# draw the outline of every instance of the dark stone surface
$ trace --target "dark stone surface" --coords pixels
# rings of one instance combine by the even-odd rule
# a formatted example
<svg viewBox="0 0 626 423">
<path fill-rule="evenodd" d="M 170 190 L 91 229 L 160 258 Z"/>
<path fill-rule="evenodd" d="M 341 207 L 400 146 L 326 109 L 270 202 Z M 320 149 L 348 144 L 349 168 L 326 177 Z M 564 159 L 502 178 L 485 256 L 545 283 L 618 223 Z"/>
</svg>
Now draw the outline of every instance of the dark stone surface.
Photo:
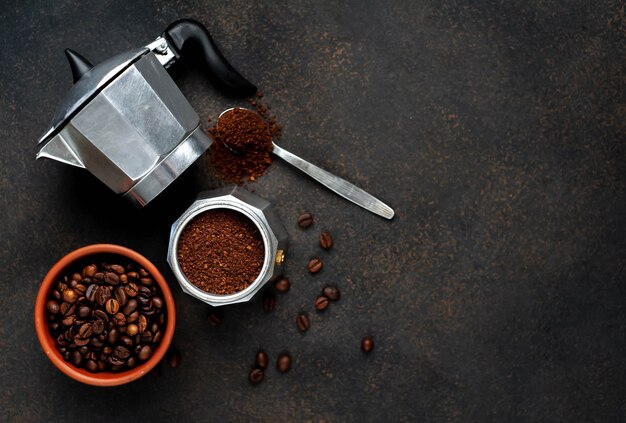
<svg viewBox="0 0 626 423">
<path fill-rule="evenodd" d="M 0 10 L 1 68 L 0 237 L 0 373 L 2 421 L 179 421 L 202 420 L 231 421 L 623 421 L 626 417 L 626 277 L 624 43 L 626 27 L 623 4 L 616 1 L 417 1 L 381 2 L 122 2 L 5 2 Z M 141 213 L 132 209 L 87 173 L 49 161 L 35 161 L 36 143 L 72 80 L 62 49 L 72 47 L 95 62 L 150 41 L 170 22 L 184 16 L 204 21 L 231 62 L 262 89 L 284 128 L 283 146 L 380 196 L 395 208 L 398 216 L 390 223 L 344 201 L 279 161 L 251 189 L 274 203 L 291 236 L 286 269 L 293 288 L 278 298 L 277 310 L 266 315 L 258 302 L 226 308 L 223 326 L 209 325 L 206 306 L 185 295 L 172 283 L 179 314 L 174 344 L 182 352 L 182 365 L 123 387 L 102 390 L 82 385 L 59 373 L 43 355 L 35 337 L 32 310 L 39 283 L 54 261 L 79 246 L 100 242 L 120 243 L 144 253 L 173 281 L 165 259 L 169 226 L 199 190 L 217 186 L 205 156 L 176 185 Z M 235 102 L 220 95 L 198 70 L 177 77 L 180 86 L 200 115 L 213 117 Z M 272 361 L 285 349 L 293 355 L 292 371 L 283 375 L 270 368 L 260 386 L 249 386 L 247 373 L 258 348 L 266 349 Z M 342 299 L 321 314 L 313 311 L 313 300 L 326 282 L 340 286 Z M 332 230 L 336 246 L 329 252 L 321 251 L 316 240 L 322 229 Z M 303 232 L 294 221 L 303 209 L 315 213 L 315 227 Z M 324 271 L 312 277 L 304 267 L 313 254 L 324 257 Z M 293 321 L 299 311 L 308 311 L 312 328 L 301 336 Z M 372 335 L 377 347 L 367 357 L 359 349 L 364 334 Z"/>
</svg>

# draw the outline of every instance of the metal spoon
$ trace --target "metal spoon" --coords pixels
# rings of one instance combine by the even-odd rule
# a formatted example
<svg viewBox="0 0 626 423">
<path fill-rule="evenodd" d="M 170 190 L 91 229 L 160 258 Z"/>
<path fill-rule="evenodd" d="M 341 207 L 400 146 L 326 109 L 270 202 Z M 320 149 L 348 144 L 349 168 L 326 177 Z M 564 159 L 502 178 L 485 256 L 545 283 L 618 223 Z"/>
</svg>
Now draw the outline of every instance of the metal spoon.
<svg viewBox="0 0 626 423">
<path fill-rule="evenodd" d="M 341 196 L 369 211 L 387 219 L 392 219 L 394 215 L 394 211 L 387 205 L 370 194 L 347 181 L 328 172 L 297 156 L 282 148 L 272 141 L 273 147 L 273 153 L 319 182 Z M 219 121 L 225 114 L 234 110 L 236 108 L 229 108 L 221 113 L 218 118 L 218 131 L 219 129 Z M 222 140 L 223 144 L 232 151 L 237 153 L 237 150 L 230 146 L 226 140 Z M 248 109 L 240 108 L 255 113 Z"/>
</svg>

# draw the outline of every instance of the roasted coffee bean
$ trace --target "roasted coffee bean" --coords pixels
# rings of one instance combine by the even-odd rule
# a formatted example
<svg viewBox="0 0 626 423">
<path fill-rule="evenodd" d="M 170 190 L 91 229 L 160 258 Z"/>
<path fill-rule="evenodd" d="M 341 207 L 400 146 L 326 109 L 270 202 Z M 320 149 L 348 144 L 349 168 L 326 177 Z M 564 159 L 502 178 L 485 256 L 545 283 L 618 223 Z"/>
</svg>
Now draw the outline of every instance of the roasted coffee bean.
<svg viewBox="0 0 626 423">
<path fill-rule="evenodd" d="M 86 318 L 92 314 L 92 311 L 90 307 L 86 306 L 80 306 L 78 310 L 78 315 L 81 319 L 85 319 Z"/>
<path fill-rule="evenodd" d="M 317 298 L 315 302 L 315 306 L 316 310 L 321 311 L 325 310 L 328 306 L 329 304 L 329 300 L 326 296 L 321 296 Z"/>
<path fill-rule="evenodd" d="M 158 332 L 154 333 L 152 341 L 153 344 L 158 344 L 160 341 L 162 337 L 162 332 L 160 331 L 156 331 Z"/>
<path fill-rule="evenodd" d="M 78 293 L 78 294 L 82 296 L 83 295 L 86 293 L 86 286 L 82 284 L 78 283 L 74 288 Z"/>
<path fill-rule="evenodd" d="M 113 299 L 109 299 L 106 303 L 105 307 L 108 314 L 116 314 L 119 310 L 119 304 L 117 300 Z"/>
<path fill-rule="evenodd" d="M 120 343 L 125 346 L 129 348 L 132 348 L 134 345 L 135 344 L 133 340 L 130 336 L 124 335 L 120 337 Z"/>
<path fill-rule="evenodd" d="M 63 346 L 67 346 L 69 343 L 68 339 L 66 338 L 65 334 L 60 334 L 56 339 L 58 345 Z"/>
<path fill-rule="evenodd" d="M 128 278 L 134 279 L 138 279 L 139 278 L 139 274 L 137 272 L 133 271 L 129 271 L 127 274 Z"/>
<path fill-rule="evenodd" d="M 325 296 L 331 301 L 336 301 L 340 299 L 340 292 L 338 288 L 334 286 L 330 285 L 328 285 L 323 288 L 322 293 Z"/>
<path fill-rule="evenodd" d="M 139 268 L 138 273 L 139 271 L 139 276 L 143 278 L 148 277 L 150 277 L 150 275 L 145 269 L 141 268 Z"/>
<path fill-rule="evenodd" d="M 136 309 L 138 305 L 137 301 L 135 299 L 131 299 L 127 302 L 126 306 L 124 306 L 122 311 L 125 315 L 129 315 L 136 310 Z"/>
<path fill-rule="evenodd" d="M 132 368 L 136 367 L 137 363 L 137 359 L 134 357 L 129 357 L 126 363 L 126 364 L 128 368 Z"/>
<path fill-rule="evenodd" d="M 103 281 L 104 279 L 104 273 L 102 272 L 97 272 L 93 275 L 93 279 L 99 281 Z"/>
<path fill-rule="evenodd" d="M 102 351 L 105 356 L 109 356 L 113 351 L 113 348 L 108 346 L 105 346 Z"/>
<path fill-rule="evenodd" d="M 284 352 L 279 355 L 277 359 L 276 368 L 279 372 L 284 373 L 290 370 L 291 366 L 291 357 L 288 352 Z"/>
<path fill-rule="evenodd" d="M 96 361 L 90 359 L 90 360 L 87 361 L 85 366 L 87 370 L 91 372 L 95 372 L 98 370 L 98 366 L 96 362 Z"/>
<path fill-rule="evenodd" d="M 138 311 L 134 311 L 129 315 L 127 317 L 127 323 L 133 323 L 137 321 L 140 316 Z"/>
<path fill-rule="evenodd" d="M 310 227 L 313 223 L 314 219 L 313 220 L 313 215 L 309 213 L 304 213 L 298 217 L 297 221 L 298 225 L 302 228 L 306 228 Z"/>
<path fill-rule="evenodd" d="M 87 346 L 81 346 L 83 347 L 79 348 L 79 351 L 84 358 L 86 358 L 86 357 L 89 352 L 89 350 Z"/>
<path fill-rule="evenodd" d="M 130 283 L 124 287 L 125 292 L 128 297 L 136 297 L 138 293 L 138 288 L 136 284 L 132 282 Z"/>
<path fill-rule="evenodd" d="M 324 249 L 329 250 L 332 248 L 333 244 L 333 239 L 330 233 L 326 231 L 325 231 L 320 234 L 320 236 L 319 240 L 320 246 Z"/>
<path fill-rule="evenodd" d="M 64 291 L 63 292 L 62 297 L 63 295 L 63 300 L 68 303 L 75 303 L 78 299 L 79 295 L 78 294 L 74 289 L 69 288 Z"/>
<path fill-rule="evenodd" d="M 107 338 L 107 342 L 112 345 L 114 345 L 118 343 L 119 339 L 119 331 L 116 329 L 111 329 L 108 333 Z"/>
<path fill-rule="evenodd" d="M 266 294 L 263 299 L 262 304 L 265 311 L 268 312 L 273 311 L 276 305 L 276 298 L 275 296 L 270 294 Z"/>
<path fill-rule="evenodd" d="M 140 286 L 138 292 L 137 296 L 137 300 L 140 304 L 145 305 L 147 305 L 151 300 L 151 293 L 150 289 L 144 286 Z"/>
<path fill-rule="evenodd" d="M 309 319 L 307 315 L 303 313 L 299 313 L 296 318 L 296 323 L 297 327 L 300 332 L 305 332 L 309 329 L 310 325 L 310 323 Z"/>
<path fill-rule="evenodd" d="M 71 354 L 71 361 L 74 366 L 79 366 L 81 363 L 83 359 L 83 358 L 79 351 L 73 351 Z"/>
<path fill-rule="evenodd" d="M 62 321 L 63 325 L 68 326 L 72 326 L 75 322 L 76 319 L 74 314 L 70 314 L 72 315 L 66 316 L 64 317 Z"/>
<path fill-rule="evenodd" d="M 323 264 L 321 260 L 317 258 L 313 258 L 311 259 L 310 259 L 307 265 L 307 270 L 311 273 L 315 273 L 319 272 L 322 268 Z"/>
<path fill-rule="evenodd" d="M 94 314 L 95 317 L 104 321 L 104 322 L 108 322 L 109 318 L 108 314 L 103 310 L 94 310 L 93 314 Z"/>
<path fill-rule="evenodd" d="M 75 337 L 73 340 L 73 342 L 76 346 L 81 347 L 86 345 L 90 342 L 90 338 L 83 338 Z"/>
<path fill-rule="evenodd" d="M 98 335 L 102 333 L 104 331 L 105 325 L 104 321 L 103 321 L 100 319 L 95 319 L 92 323 L 92 329 L 94 334 Z"/>
<path fill-rule="evenodd" d="M 161 309 L 163 306 L 163 300 L 159 297 L 153 297 L 152 299 L 152 303 L 151 303 L 154 308 Z"/>
<path fill-rule="evenodd" d="M 153 333 L 156 333 L 159 329 L 159 325 L 157 323 L 153 323 L 150 328 Z"/>
<path fill-rule="evenodd" d="M 110 268 L 112 271 L 119 275 L 121 275 L 125 273 L 125 271 L 124 267 L 116 264 L 112 264 Z"/>
<path fill-rule="evenodd" d="M 113 322 L 118 326 L 124 326 L 126 323 L 126 316 L 121 312 L 119 312 L 112 316 L 112 318 Z"/>
<path fill-rule="evenodd" d="M 116 274 L 112 272 L 108 272 L 104 274 L 104 282 L 108 283 L 109 285 L 114 286 L 118 285 L 120 282 L 119 276 Z"/>
<path fill-rule="evenodd" d="M 172 348 L 169 353 L 168 358 L 168 362 L 171 368 L 177 368 L 180 364 L 182 360 L 180 351 L 176 348 Z"/>
<path fill-rule="evenodd" d="M 145 316 L 141 315 L 138 318 L 137 322 L 138 330 L 139 333 L 143 333 L 146 329 L 148 324 L 148 321 Z"/>
<path fill-rule="evenodd" d="M 255 361 L 258 368 L 264 369 L 268 366 L 269 358 L 266 352 L 262 350 L 261 350 L 257 352 Z"/>
<path fill-rule="evenodd" d="M 122 366 L 125 362 L 125 360 L 114 356 L 112 354 L 107 360 L 108 363 L 112 365 L 111 369 L 112 371 L 116 371 L 120 370 L 120 366 Z"/>
<path fill-rule="evenodd" d="M 72 281 L 74 281 L 78 282 L 82 280 L 82 275 L 79 273 L 76 272 L 72 274 Z"/>
<path fill-rule="evenodd" d="M 147 287 L 152 285 L 153 283 L 153 279 L 148 277 L 143 277 L 141 278 L 140 279 L 140 283 L 145 286 Z"/>
<path fill-rule="evenodd" d="M 120 282 L 123 284 L 127 284 L 128 282 L 128 278 L 126 274 L 122 274 L 118 277 L 120 277 Z"/>
<path fill-rule="evenodd" d="M 131 336 L 135 336 L 138 332 L 139 334 L 138 326 L 135 324 L 129 324 L 126 329 L 126 333 Z"/>
<path fill-rule="evenodd" d="M 106 295 L 106 291 L 105 287 L 101 286 L 100 286 L 96 288 L 95 297 L 95 302 L 100 306 L 104 306 L 107 300 Z"/>
<path fill-rule="evenodd" d="M 48 321 L 52 321 L 56 319 L 56 316 L 54 314 L 48 313 L 47 314 L 47 319 Z"/>
<path fill-rule="evenodd" d="M 86 294 L 85 294 L 88 301 L 93 302 L 95 302 L 97 293 L 98 285 L 94 284 L 90 284 L 87 289 Z"/>
<path fill-rule="evenodd" d="M 130 356 L 130 351 L 125 347 L 120 345 L 116 347 L 113 351 L 113 356 L 122 360 L 124 360 Z"/>
<path fill-rule="evenodd" d="M 56 322 L 51 322 L 49 325 L 49 329 L 53 332 L 55 332 L 59 327 L 60 326 L 58 322 L 54 321 Z"/>
<path fill-rule="evenodd" d="M 102 348 L 104 344 L 103 343 L 103 342 L 96 337 L 92 337 L 89 343 L 96 349 Z"/>
<path fill-rule="evenodd" d="M 83 338 L 90 338 L 93 332 L 92 323 L 85 323 L 80 326 L 80 327 L 78 331 L 78 337 Z"/>
<path fill-rule="evenodd" d="M 223 322 L 223 312 L 219 309 L 213 309 L 209 311 L 208 318 L 209 323 L 213 326 L 218 326 L 222 324 Z"/>
<path fill-rule="evenodd" d="M 159 314 L 158 318 L 158 322 L 160 325 L 164 325 L 165 323 L 165 316 L 162 312 L 161 314 Z"/>
<path fill-rule="evenodd" d="M 277 292 L 284 293 L 288 292 L 290 288 L 290 284 L 289 279 L 283 276 L 280 277 L 280 278 L 276 280 L 274 286 Z"/>
<path fill-rule="evenodd" d="M 264 371 L 258 368 L 254 368 L 256 369 L 253 369 L 249 372 L 248 379 L 251 384 L 258 384 L 263 381 L 264 377 Z"/>
<path fill-rule="evenodd" d="M 122 287 L 118 287 L 115 291 L 115 298 L 118 302 L 120 306 L 120 307 L 124 307 L 126 304 L 127 300 L 127 296 L 124 288 Z"/>
<path fill-rule="evenodd" d="M 363 352 L 368 353 L 373 349 L 374 345 L 372 338 L 368 336 L 367 336 L 362 339 L 361 344 L 361 348 Z"/>
<path fill-rule="evenodd" d="M 55 314 L 59 313 L 60 309 L 59 303 L 53 300 L 49 300 L 46 305 L 47 310 L 51 313 L 54 314 Z"/>
<path fill-rule="evenodd" d="M 93 277 L 97 271 L 97 267 L 95 264 L 91 264 L 86 266 L 83 268 L 83 276 L 86 277 Z"/>
<path fill-rule="evenodd" d="M 154 309 L 149 308 L 145 307 L 142 307 L 142 314 L 149 318 L 151 318 L 156 312 L 156 310 Z"/>
<path fill-rule="evenodd" d="M 62 300 L 62 295 L 60 291 L 55 289 L 55 290 L 52 291 L 52 295 L 53 299 L 57 301 L 57 302 L 61 302 Z"/>
<path fill-rule="evenodd" d="M 138 354 L 138 358 L 142 361 L 145 361 L 149 359 L 152 354 L 152 348 L 148 345 L 144 345 L 141 349 Z"/>
<path fill-rule="evenodd" d="M 140 341 L 144 343 L 152 343 L 153 339 L 153 335 L 151 331 L 147 330 L 143 332 L 140 337 Z"/>
</svg>

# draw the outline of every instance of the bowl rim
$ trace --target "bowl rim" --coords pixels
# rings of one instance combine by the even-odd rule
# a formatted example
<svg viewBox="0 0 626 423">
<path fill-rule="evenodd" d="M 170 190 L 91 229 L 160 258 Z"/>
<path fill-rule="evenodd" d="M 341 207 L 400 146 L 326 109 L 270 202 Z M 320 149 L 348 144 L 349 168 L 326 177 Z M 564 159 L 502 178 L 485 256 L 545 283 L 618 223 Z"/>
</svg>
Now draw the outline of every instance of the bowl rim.
<svg viewBox="0 0 626 423">
<path fill-rule="evenodd" d="M 173 296 L 165 279 L 159 270 L 147 258 L 135 251 L 123 246 L 112 244 L 92 244 L 77 249 L 67 254 L 54 264 L 43 279 L 37 295 L 34 310 L 35 328 L 39 342 L 45 354 L 56 367 L 70 378 L 89 385 L 105 387 L 121 385 L 135 380 L 146 374 L 160 362 L 165 355 L 171 343 L 175 329 L 176 321 L 176 314 Z M 130 370 L 118 373 L 107 372 L 91 373 L 86 370 L 77 368 L 64 360 L 56 347 L 56 340 L 50 335 L 45 311 L 48 293 L 51 287 L 65 270 L 77 261 L 90 256 L 107 254 L 120 255 L 137 263 L 150 273 L 161 289 L 166 304 L 167 316 L 167 322 L 164 335 L 161 342 L 147 361 Z"/>
</svg>

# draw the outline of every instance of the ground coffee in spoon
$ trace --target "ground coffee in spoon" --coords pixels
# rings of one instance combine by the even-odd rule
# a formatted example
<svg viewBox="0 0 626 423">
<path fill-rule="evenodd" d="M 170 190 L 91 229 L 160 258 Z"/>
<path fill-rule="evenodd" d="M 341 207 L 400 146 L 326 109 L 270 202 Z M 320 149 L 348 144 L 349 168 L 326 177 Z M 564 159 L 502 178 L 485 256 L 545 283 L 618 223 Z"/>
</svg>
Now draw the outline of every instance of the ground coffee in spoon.
<svg viewBox="0 0 626 423">
<path fill-rule="evenodd" d="M 212 145 L 210 150 L 211 162 L 217 177 L 224 182 L 229 183 L 241 184 L 254 181 L 265 172 L 272 162 L 272 138 L 280 138 L 282 130 L 275 117 L 269 115 L 269 109 L 261 101 L 262 93 L 258 93 L 258 98 L 248 100 L 250 104 L 256 110 L 236 110 L 220 118 L 219 131 L 217 123 L 208 131 L 215 141 Z M 222 143 L 226 140 L 237 150 L 237 154 Z"/>
</svg>

